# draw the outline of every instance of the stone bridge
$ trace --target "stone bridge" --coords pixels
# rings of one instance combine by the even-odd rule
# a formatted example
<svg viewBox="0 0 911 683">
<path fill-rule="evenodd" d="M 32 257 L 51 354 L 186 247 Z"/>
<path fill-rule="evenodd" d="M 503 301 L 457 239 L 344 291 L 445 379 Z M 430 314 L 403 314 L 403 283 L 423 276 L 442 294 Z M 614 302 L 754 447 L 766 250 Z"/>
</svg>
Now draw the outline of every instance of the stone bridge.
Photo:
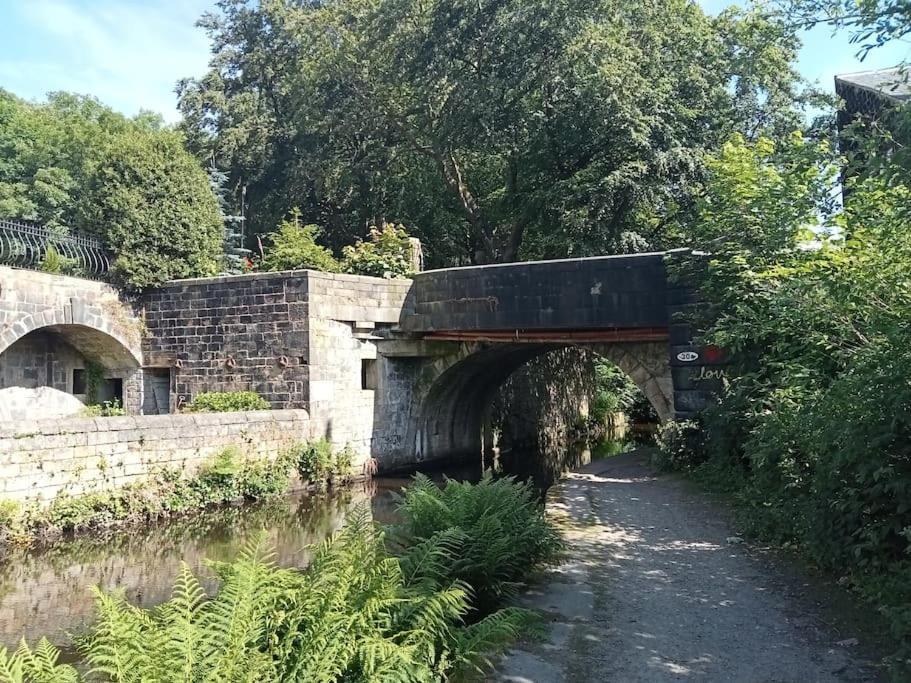
<svg viewBox="0 0 911 683">
<path fill-rule="evenodd" d="M 558 349 L 587 348 L 612 360 L 641 388 L 662 419 L 685 416 L 701 408 L 717 379 L 716 358 L 690 346 L 690 332 L 673 314 L 691 303 L 692 292 L 668 278 L 668 261 L 688 258 L 683 252 L 460 268 L 420 273 L 411 282 L 302 271 L 177 281 L 128 301 L 104 283 L 0 267 L 0 389 L 10 386 L 50 386 L 85 397 L 85 369 L 90 361 L 105 368 L 105 384 L 99 398 L 121 396 L 130 414 L 174 413 L 199 392 L 253 390 L 267 399 L 275 409 L 306 409 L 310 417 L 307 438 L 325 436 L 340 445 L 349 444 L 364 458 L 372 455 L 384 469 L 403 468 L 420 461 L 463 457 L 480 452 L 485 440 L 485 410 L 498 387 L 525 363 Z"/>
<path fill-rule="evenodd" d="M 404 303 L 398 328 L 378 345 L 381 360 L 379 392 L 383 418 L 374 428 L 374 450 L 390 461 L 456 458 L 479 453 L 488 435 L 485 412 L 492 396 L 508 377 L 532 359 L 568 346 L 588 349 L 614 362 L 642 390 L 662 420 L 686 417 L 700 410 L 717 386 L 719 356 L 691 346 L 690 327 L 676 316 L 695 300 L 692 290 L 684 283 L 674 283 L 668 275 L 669 261 L 686 264 L 689 251 L 447 269 L 417 274 Z"/>
</svg>

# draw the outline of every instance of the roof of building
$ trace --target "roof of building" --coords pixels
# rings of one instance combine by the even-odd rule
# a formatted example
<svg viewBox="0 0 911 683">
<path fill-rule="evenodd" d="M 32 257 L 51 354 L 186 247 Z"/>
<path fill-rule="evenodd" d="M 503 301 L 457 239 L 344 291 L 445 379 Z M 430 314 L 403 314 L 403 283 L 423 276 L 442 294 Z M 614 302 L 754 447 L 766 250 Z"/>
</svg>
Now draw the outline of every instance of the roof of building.
<svg viewBox="0 0 911 683">
<path fill-rule="evenodd" d="M 885 69 L 866 71 L 840 75 L 836 75 L 835 79 L 836 91 L 843 96 L 843 89 L 861 90 L 888 100 L 900 103 L 911 100 L 911 67 L 900 66 Z"/>
</svg>

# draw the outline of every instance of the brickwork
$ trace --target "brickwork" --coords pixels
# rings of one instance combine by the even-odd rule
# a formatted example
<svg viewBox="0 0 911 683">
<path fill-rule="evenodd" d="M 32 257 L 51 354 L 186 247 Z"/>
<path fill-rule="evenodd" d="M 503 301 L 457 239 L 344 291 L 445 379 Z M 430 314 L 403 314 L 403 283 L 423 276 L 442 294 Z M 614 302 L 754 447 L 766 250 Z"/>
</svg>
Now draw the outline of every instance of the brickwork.
<svg viewBox="0 0 911 683">
<path fill-rule="evenodd" d="M 99 418 L 77 418 L 53 421 L 19 422 L 11 426 L 0 426 L 0 499 L 47 502 L 61 493 L 73 495 L 114 489 L 147 479 L 162 468 L 174 468 L 191 473 L 226 446 L 236 445 L 250 458 L 271 459 L 293 444 L 311 439 L 310 420 L 305 410 L 276 411 Z"/>
</svg>

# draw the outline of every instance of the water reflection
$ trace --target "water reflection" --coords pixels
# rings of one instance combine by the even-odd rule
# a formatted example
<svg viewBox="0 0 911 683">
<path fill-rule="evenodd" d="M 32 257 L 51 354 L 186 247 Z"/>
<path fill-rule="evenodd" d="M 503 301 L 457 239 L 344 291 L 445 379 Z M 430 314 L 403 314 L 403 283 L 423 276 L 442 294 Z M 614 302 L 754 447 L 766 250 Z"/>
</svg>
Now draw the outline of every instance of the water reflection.
<svg viewBox="0 0 911 683">
<path fill-rule="evenodd" d="M 73 636 L 84 632 L 94 618 L 94 602 L 90 588 L 96 585 L 107 591 L 122 590 L 131 603 L 149 608 L 168 599 L 182 561 L 188 564 L 209 592 L 215 588 L 206 560 L 232 560 L 250 539 L 264 531 L 269 545 L 275 550 L 277 564 L 287 567 L 305 567 L 311 558 L 308 547 L 320 542 L 343 525 L 347 516 L 358 507 L 368 506 L 376 522 L 393 523 L 395 512 L 394 493 L 407 484 L 410 478 L 380 478 L 325 495 L 298 494 L 262 503 L 217 508 L 147 526 L 118 530 L 105 534 L 81 535 L 41 550 L 13 551 L 0 558 L 0 645 L 14 648 L 23 637 L 32 642 L 45 635 L 64 650 L 63 660 L 70 660 L 74 653 L 67 648 Z M 500 466 L 501 471 L 532 478 L 543 491 L 551 484 L 558 466 L 532 453 L 510 454 Z M 428 472 L 435 481 L 447 477 L 476 481 L 480 476 L 480 462 Z M 566 460 L 575 461 L 586 456 L 574 451 Z"/>
<path fill-rule="evenodd" d="M 213 588 L 211 574 L 207 571 L 206 560 L 231 560 L 249 539 L 264 531 L 269 544 L 276 550 L 276 560 L 281 566 L 304 567 L 310 561 L 308 546 L 318 543 L 343 525 L 345 519 L 357 506 L 368 505 L 376 521 L 392 522 L 394 512 L 393 491 L 399 489 L 406 481 L 380 479 L 329 495 L 294 495 L 265 503 L 216 509 L 142 528 L 123 530 L 101 536 L 83 536 L 56 544 L 43 551 L 13 551 L 0 560 L 0 644 L 14 647 L 22 637 L 32 641 L 45 635 L 54 643 L 63 646 L 90 624 L 95 609 L 90 587 L 96 585 L 106 590 L 122 590 L 132 603 L 148 607 L 167 600 L 182 560 L 197 574 L 208 578 L 203 582 L 208 591 Z"/>
</svg>

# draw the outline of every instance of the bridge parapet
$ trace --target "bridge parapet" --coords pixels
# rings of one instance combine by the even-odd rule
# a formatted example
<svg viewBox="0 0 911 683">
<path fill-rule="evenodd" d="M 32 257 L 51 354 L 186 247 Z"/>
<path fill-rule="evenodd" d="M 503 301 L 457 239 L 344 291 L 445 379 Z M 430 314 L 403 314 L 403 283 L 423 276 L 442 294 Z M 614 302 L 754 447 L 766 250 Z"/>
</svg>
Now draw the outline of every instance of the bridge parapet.
<svg viewBox="0 0 911 683">
<path fill-rule="evenodd" d="M 668 323 L 667 294 L 667 276 L 663 253 L 644 254 L 519 263 L 429 271 L 417 275 L 404 307 L 400 325 L 403 331 L 428 335 L 450 332 L 470 333 L 514 331 L 557 332 L 652 330 L 665 336 Z"/>
</svg>

